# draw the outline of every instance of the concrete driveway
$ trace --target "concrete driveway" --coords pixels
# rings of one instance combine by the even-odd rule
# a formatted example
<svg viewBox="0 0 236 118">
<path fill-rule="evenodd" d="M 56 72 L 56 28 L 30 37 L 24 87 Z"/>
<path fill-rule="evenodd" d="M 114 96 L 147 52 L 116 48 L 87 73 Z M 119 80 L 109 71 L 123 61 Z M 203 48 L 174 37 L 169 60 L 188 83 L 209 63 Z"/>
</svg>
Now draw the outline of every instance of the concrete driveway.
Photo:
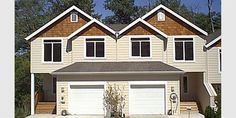
<svg viewBox="0 0 236 118">
<path fill-rule="evenodd" d="M 191 112 L 190 117 L 188 115 L 188 113 L 181 113 L 183 114 L 170 116 L 166 115 L 132 115 L 128 117 L 125 118 L 203 118 L 204 118 L 204 115 L 203 115 L 199 113 L 192 113 Z M 81 116 L 71 115 L 65 116 L 61 116 L 50 114 L 35 114 L 37 115 L 32 115 L 25 118 L 106 118 L 103 116 Z"/>
</svg>

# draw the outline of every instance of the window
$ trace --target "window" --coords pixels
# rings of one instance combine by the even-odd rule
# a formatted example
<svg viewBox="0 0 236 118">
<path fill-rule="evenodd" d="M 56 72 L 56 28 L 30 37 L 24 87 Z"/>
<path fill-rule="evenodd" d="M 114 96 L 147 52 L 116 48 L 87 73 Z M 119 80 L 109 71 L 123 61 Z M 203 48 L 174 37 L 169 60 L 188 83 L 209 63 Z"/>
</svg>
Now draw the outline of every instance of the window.
<svg viewBox="0 0 236 118">
<path fill-rule="evenodd" d="M 131 38 L 131 56 L 134 57 L 150 57 L 150 42 L 149 38 Z"/>
<path fill-rule="evenodd" d="M 57 78 L 55 77 L 53 77 L 53 84 L 52 82 L 53 86 L 53 92 L 55 95 L 56 91 L 56 82 Z"/>
<path fill-rule="evenodd" d="M 165 11 L 163 10 L 159 10 L 157 14 L 157 17 L 158 21 L 165 21 Z"/>
<path fill-rule="evenodd" d="M 104 39 L 102 38 L 89 38 L 91 39 L 86 39 L 86 57 L 105 57 L 105 48 Z"/>
<path fill-rule="evenodd" d="M 194 59 L 194 50 L 193 39 L 191 38 L 175 38 L 175 60 L 178 61 L 193 61 Z"/>
<path fill-rule="evenodd" d="M 78 14 L 76 12 L 72 12 L 70 18 L 71 18 L 71 22 L 78 22 Z"/>
<path fill-rule="evenodd" d="M 62 41 L 60 40 L 44 40 L 44 62 L 61 62 L 62 60 Z"/>
<path fill-rule="evenodd" d="M 188 93 L 188 81 L 187 76 L 184 76 L 183 79 L 183 89 L 184 93 Z"/>
<path fill-rule="evenodd" d="M 219 72 L 223 71 L 222 70 L 222 56 L 220 47 L 218 51 L 219 55 Z"/>
</svg>

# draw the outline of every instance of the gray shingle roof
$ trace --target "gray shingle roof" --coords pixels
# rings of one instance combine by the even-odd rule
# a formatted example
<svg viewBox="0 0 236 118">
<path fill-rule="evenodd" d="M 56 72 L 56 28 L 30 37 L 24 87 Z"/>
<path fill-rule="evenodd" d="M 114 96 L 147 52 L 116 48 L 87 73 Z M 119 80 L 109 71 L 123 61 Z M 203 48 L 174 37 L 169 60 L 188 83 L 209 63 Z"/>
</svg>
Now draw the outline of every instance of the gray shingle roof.
<svg viewBox="0 0 236 118">
<path fill-rule="evenodd" d="M 221 29 L 217 30 L 214 32 L 210 34 L 206 37 L 206 41 L 207 41 L 206 45 L 221 35 Z"/>
<path fill-rule="evenodd" d="M 77 62 L 65 67 L 60 69 L 53 72 L 53 74 L 62 73 L 67 73 L 65 72 L 73 73 L 94 72 L 144 72 L 142 71 L 154 72 L 158 71 L 159 72 L 183 72 L 183 71 L 177 68 L 164 63 L 159 61 L 150 61 L 148 62 Z"/>
</svg>

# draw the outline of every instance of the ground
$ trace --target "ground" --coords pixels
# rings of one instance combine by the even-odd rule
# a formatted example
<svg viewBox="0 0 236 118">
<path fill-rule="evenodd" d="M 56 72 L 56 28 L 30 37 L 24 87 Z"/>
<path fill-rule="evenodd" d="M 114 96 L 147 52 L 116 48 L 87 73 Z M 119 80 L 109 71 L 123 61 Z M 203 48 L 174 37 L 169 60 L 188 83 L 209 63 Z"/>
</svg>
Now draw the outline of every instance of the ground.
<svg viewBox="0 0 236 118">
<path fill-rule="evenodd" d="M 204 116 L 202 114 L 198 113 L 192 113 L 191 112 L 190 117 L 187 115 L 190 115 L 185 113 L 183 114 L 171 116 L 163 115 L 137 115 L 131 116 L 128 118 L 204 118 Z M 81 117 L 75 116 L 60 116 L 48 114 L 35 114 L 37 115 L 33 115 L 26 117 L 29 118 L 105 118 L 102 116 L 79 116 Z"/>
</svg>

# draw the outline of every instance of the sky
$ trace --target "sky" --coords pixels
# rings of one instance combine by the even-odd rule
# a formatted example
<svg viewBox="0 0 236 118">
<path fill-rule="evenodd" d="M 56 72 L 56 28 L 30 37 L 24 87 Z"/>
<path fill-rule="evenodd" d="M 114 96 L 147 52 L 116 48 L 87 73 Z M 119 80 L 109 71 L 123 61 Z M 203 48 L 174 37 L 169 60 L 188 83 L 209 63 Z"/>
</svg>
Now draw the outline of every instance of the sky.
<svg viewBox="0 0 236 118">
<path fill-rule="evenodd" d="M 186 5 L 188 7 L 196 8 L 196 7 L 199 9 L 195 9 L 195 12 L 199 12 L 206 13 L 208 12 L 208 6 L 207 1 L 209 0 L 182 0 L 182 3 Z M 105 10 L 104 5 L 103 5 L 105 0 L 94 0 L 95 5 L 96 4 L 95 8 L 95 12 L 100 13 L 98 14 L 102 14 L 102 19 L 107 16 L 112 15 L 112 12 L 109 10 Z M 213 0 L 213 6 L 212 6 L 214 11 L 219 12 L 221 11 L 221 0 Z M 139 6 L 146 5 L 148 4 L 147 0 L 135 0 L 135 5 Z"/>
</svg>

